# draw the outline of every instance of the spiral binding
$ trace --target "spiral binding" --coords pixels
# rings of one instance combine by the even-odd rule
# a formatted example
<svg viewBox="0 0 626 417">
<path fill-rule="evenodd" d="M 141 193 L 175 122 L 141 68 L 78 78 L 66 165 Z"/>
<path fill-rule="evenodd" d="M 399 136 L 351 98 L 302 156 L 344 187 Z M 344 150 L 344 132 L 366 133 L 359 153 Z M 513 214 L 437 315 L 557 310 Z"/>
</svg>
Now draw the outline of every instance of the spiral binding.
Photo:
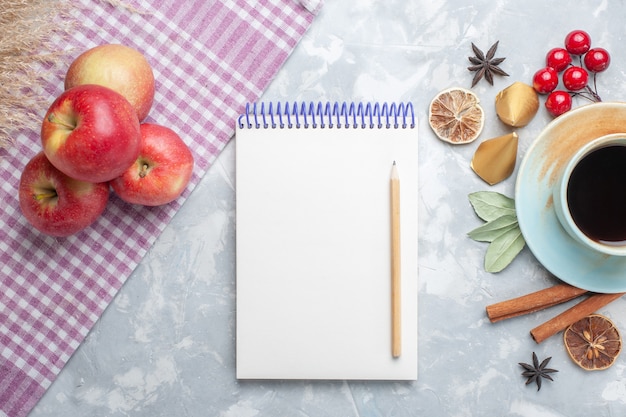
<svg viewBox="0 0 626 417">
<path fill-rule="evenodd" d="M 412 103 L 373 103 L 320 103 L 294 103 L 290 105 L 289 102 L 275 104 L 271 103 L 247 104 L 245 113 L 239 116 L 238 123 L 240 128 L 308 128 L 401 128 L 415 128 L 415 117 Z"/>
</svg>

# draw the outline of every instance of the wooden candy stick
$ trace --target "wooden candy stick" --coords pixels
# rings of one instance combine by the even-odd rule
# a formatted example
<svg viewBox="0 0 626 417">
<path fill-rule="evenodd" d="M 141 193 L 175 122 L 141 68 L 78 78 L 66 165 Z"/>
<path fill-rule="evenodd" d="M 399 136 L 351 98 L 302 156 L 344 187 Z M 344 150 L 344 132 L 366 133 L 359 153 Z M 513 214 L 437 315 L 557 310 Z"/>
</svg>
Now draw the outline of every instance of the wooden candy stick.
<svg viewBox="0 0 626 417">
<path fill-rule="evenodd" d="M 567 310 L 550 320 L 531 330 L 530 333 L 536 343 L 540 343 L 551 336 L 568 327 L 568 326 L 589 315 L 613 301 L 621 297 L 625 293 L 612 293 L 610 294 L 598 293 L 592 295 L 586 299 Z"/>
<path fill-rule="evenodd" d="M 534 312 L 565 302 L 584 294 L 588 291 L 563 283 L 545 289 L 512 299 L 493 304 L 486 307 L 487 317 L 494 323 L 506 319 Z"/>
</svg>

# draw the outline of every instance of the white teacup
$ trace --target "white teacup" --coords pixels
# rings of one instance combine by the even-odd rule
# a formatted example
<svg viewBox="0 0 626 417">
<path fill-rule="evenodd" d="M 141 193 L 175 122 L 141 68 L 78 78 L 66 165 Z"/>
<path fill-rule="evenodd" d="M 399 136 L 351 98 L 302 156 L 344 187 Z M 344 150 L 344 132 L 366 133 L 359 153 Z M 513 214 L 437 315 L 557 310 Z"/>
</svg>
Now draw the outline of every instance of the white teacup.
<svg viewBox="0 0 626 417">
<path fill-rule="evenodd" d="M 592 140 L 579 149 L 567 163 L 553 190 L 554 209 L 562 226 L 573 239 L 592 249 L 608 255 L 619 256 L 626 256 L 626 210 L 620 210 L 626 202 L 626 179 L 621 185 L 610 174 L 621 167 L 626 174 L 626 132 L 608 135 Z M 589 170 L 593 165 L 596 169 Z M 610 187 L 610 192 L 605 188 Z"/>
</svg>

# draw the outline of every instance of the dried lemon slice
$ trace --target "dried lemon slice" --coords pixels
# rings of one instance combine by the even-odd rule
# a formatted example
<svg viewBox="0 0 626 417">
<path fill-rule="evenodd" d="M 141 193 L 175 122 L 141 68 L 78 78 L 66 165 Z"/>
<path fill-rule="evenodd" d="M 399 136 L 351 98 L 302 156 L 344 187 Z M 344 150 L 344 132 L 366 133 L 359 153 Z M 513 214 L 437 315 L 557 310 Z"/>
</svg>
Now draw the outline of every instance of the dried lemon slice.
<svg viewBox="0 0 626 417">
<path fill-rule="evenodd" d="M 483 128 L 485 116 L 482 108 L 479 104 L 479 99 L 474 93 L 466 89 L 459 87 L 455 87 L 440 92 L 431 102 L 429 109 L 429 124 L 439 139 L 454 144 L 462 144 L 469 143 L 477 139 Z"/>
<path fill-rule="evenodd" d="M 568 327 L 564 333 L 564 340 L 567 351 L 572 360 L 585 370 L 601 370 L 610 367 L 621 352 L 622 344 L 620 333 L 612 321 L 602 315 L 594 314 L 582 319 Z"/>
</svg>

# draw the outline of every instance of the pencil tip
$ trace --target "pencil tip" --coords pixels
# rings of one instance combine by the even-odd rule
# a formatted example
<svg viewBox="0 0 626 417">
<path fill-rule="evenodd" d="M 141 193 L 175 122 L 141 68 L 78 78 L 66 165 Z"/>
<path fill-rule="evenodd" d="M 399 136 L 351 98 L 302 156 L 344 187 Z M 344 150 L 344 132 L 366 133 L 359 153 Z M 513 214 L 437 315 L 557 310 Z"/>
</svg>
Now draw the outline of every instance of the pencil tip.
<svg viewBox="0 0 626 417">
<path fill-rule="evenodd" d="M 394 165 L 396 165 L 396 161 L 394 159 L 393 164 Z"/>
</svg>

